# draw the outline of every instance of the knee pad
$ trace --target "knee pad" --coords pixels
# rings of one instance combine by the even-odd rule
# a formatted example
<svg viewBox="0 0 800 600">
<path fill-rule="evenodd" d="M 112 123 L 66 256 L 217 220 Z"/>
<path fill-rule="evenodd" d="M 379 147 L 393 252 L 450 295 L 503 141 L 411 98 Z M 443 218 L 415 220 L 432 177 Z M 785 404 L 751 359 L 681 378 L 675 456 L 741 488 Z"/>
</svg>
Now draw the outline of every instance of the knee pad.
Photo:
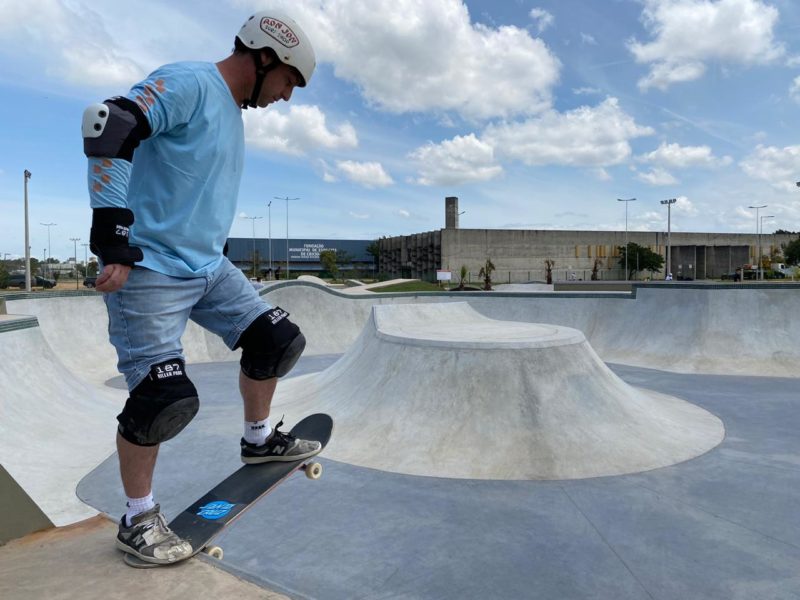
<svg viewBox="0 0 800 600">
<path fill-rule="evenodd" d="M 259 316 L 244 332 L 236 346 L 243 348 L 240 363 L 244 375 L 255 380 L 263 380 L 286 375 L 293 367 L 303 352 L 306 342 L 298 327 L 288 319 L 289 313 L 277 307 Z"/>
<path fill-rule="evenodd" d="M 118 430 L 121 436 L 131 443 L 140 446 L 153 446 L 173 438 L 184 429 L 197 413 L 199 408 L 199 401 L 196 389 L 185 373 L 184 362 L 180 359 L 170 359 L 152 366 L 149 375 L 133 390 L 123 410 L 117 418 L 119 425 Z"/>
</svg>

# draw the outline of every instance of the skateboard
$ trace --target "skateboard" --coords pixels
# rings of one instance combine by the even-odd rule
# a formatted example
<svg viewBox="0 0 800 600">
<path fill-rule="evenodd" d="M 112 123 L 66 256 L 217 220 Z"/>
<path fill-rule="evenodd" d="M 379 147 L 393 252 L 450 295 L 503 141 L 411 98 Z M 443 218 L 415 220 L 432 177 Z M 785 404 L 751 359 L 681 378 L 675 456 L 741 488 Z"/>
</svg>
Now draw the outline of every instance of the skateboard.
<svg viewBox="0 0 800 600">
<path fill-rule="evenodd" d="M 322 465 L 313 461 L 314 456 L 306 459 L 288 462 L 274 462 L 244 465 L 188 507 L 169 522 L 170 528 L 180 537 L 190 542 L 194 556 L 202 551 L 219 560 L 224 556 L 222 548 L 211 544 L 217 535 L 260 499 L 298 470 L 303 470 L 308 478 L 316 480 L 322 476 Z M 324 449 L 332 434 L 333 422 L 329 415 L 320 413 L 308 416 L 295 425 L 290 433 L 299 438 L 319 441 Z M 149 568 L 169 566 L 183 562 L 186 558 L 175 563 L 159 564 L 146 562 L 131 554 L 125 552 L 124 559 L 129 566 L 137 568 Z"/>
</svg>

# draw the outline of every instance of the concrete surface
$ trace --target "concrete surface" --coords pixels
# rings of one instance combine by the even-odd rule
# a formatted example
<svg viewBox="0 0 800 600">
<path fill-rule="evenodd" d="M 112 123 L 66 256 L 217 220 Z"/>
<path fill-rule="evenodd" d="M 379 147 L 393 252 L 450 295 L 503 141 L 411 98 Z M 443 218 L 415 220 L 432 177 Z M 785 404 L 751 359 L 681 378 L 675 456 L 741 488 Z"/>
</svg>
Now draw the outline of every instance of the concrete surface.
<svg viewBox="0 0 800 600">
<path fill-rule="evenodd" d="M 319 482 L 293 477 L 248 512 L 218 540 L 226 552 L 221 566 L 295 598 L 328 600 L 389 599 L 483 600 L 490 598 L 597 600 L 791 600 L 800 596 L 800 437 L 800 401 L 794 379 L 686 375 L 614 365 L 613 370 L 628 384 L 684 399 L 721 417 L 729 434 L 719 447 L 691 461 L 639 474 L 568 481 L 489 481 L 410 476 L 354 466 L 323 458 L 325 472 Z M 160 459 L 154 491 L 167 512 L 173 516 L 238 465 L 239 408 L 230 382 L 237 376 L 235 363 L 196 365 L 194 376 L 203 399 L 201 412 L 184 434 L 167 444 Z M 116 459 L 112 456 L 82 482 L 77 493 L 94 507 L 118 514 L 125 499 L 119 495 Z M 408 430 L 409 444 L 417 440 L 414 430 Z"/>
<path fill-rule="evenodd" d="M 298 372 L 328 368 L 356 340 L 374 306 L 465 300 L 487 318 L 579 328 L 604 362 L 619 356 L 629 364 L 612 368 L 629 387 L 686 401 L 721 418 L 728 434 L 718 447 L 692 460 L 643 473 L 569 481 L 496 481 L 410 476 L 323 459 L 327 471 L 319 483 L 295 477 L 257 505 L 219 540 L 227 554 L 219 567 L 295 598 L 503 598 L 783 599 L 800 598 L 800 440 L 800 414 L 796 379 L 762 376 L 781 373 L 795 377 L 800 343 L 796 321 L 799 286 L 640 286 L 631 294 L 561 294 L 346 295 L 310 285 L 292 283 L 265 288 L 264 298 L 289 310 L 309 337 L 309 351 Z M 111 347 L 95 340 L 105 335 L 104 313 L 98 295 L 36 294 L 34 301 L 21 295 L 7 302 L 9 313 L 33 316 L 0 318 L 0 459 L 16 479 L 48 515 L 74 521 L 99 510 L 118 517 L 124 505 L 113 447 L 114 416 L 126 395 L 118 379 L 102 384 L 114 371 Z M 237 356 L 192 327 L 183 341 L 196 360 L 189 370 L 202 395 L 201 412 L 181 436 L 163 446 L 154 491 L 169 515 L 175 514 L 237 466 L 242 413 L 236 388 Z M 94 555 L 43 543 L 41 552 L 53 546 L 54 554 L 28 553 L 16 542 L 0 548 L 0 597 L 112 597 L 116 589 L 156 592 L 173 570 L 124 571 L 111 541 L 113 526 L 92 543 L 86 530 L 75 534 L 79 548 L 97 544 Z M 46 453 L 27 436 L 45 414 L 66 429 L 51 428 L 53 451 Z M 203 597 L 193 583 L 192 562 L 174 571 L 178 595 Z M 406 427 L 404 447 L 422 443 L 413 427 Z M 640 369 L 636 364 L 675 371 Z M 500 410 L 501 395 L 490 396 Z M 732 376 L 738 371 L 762 377 Z"/>
<path fill-rule="evenodd" d="M 596 355 L 580 331 L 571 328 L 487 319 L 464 303 L 375 306 L 360 336 L 337 363 L 320 374 L 290 380 L 281 385 L 274 401 L 274 411 L 285 412 L 292 421 L 316 411 L 333 415 L 337 431 L 326 450 L 326 456 L 346 463 L 407 474 L 480 479 L 570 479 L 639 472 L 684 461 L 709 451 L 724 438 L 724 425 L 713 415 L 680 399 L 632 388 L 614 375 Z"/>
<path fill-rule="evenodd" d="M 103 517 L 95 517 L 71 526 L 34 534 L 0 548 L 0 597 L 6 600 L 25 600 L 42 599 L 55 600 L 94 599 L 121 600 L 155 598 L 208 598 L 252 600 L 288 600 L 286 596 L 275 593 L 216 568 L 209 559 L 193 560 L 181 565 L 151 570 L 136 570 L 128 567 L 121 561 L 121 554 L 114 546 L 113 541 L 117 526 Z"/>
</svg>

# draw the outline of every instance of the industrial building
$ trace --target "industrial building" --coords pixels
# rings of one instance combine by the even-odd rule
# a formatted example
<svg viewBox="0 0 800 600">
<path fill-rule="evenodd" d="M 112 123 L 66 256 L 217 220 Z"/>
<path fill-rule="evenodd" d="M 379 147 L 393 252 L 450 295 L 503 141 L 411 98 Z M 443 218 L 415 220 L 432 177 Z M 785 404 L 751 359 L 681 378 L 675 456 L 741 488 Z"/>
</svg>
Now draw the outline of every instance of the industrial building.
<svg viewBox="0 0 800 600">
<path fill-rule="evenodd" d="M 439 270 L 450 271 L 455 281 L 462 266 L 467 266 L 470 281 L 477 282 L 479 269 L 490 259 L 496 268 L 492 279 L 499 283 L 542 281 L 546 279 L 545 261 L 553 261 L 552 280 L 590 280 L 594 270 L 598 280 L 625 280 L 625 269 L 620 264 L 619 247 L 625 247 L 626 240 L 650 249 L 666 258 L 668 242 L 668 232 L 459 229 L 458 197 L 447 197 L 445 201 L 445 229 L 379 239 L 380 254 L 379 271 L 390 277 L 407 277 L 435 281 Z M 669 271 L 676 280 L 712 279 L 734 272 L 739 268 L 757 263 L 757 255 L 770 256 L 798 236 L 789 234 L 688 233 L 672 231 L 669 238 L 671 268 L 652 273 L 638 272 L 636 278 L 664 278 Z"/>
<path fill-rule="evenodd" d="M 353 272 L 362 276 L 375 276 L 377 267 L 373 257 L 366 250 L 373 240 L 290 239 L 236 238 L 227 238 L 227 256 L 238 268 L 252 276 L 268 279 L 285 279 L 288 272 L 291 277 L 301 274 L 319 274 L 324 270 L 320 260 L 320 253 L 325 250 L 336 250 L 343 259 L 339 267 L 341 272 Z"/>
</svg>

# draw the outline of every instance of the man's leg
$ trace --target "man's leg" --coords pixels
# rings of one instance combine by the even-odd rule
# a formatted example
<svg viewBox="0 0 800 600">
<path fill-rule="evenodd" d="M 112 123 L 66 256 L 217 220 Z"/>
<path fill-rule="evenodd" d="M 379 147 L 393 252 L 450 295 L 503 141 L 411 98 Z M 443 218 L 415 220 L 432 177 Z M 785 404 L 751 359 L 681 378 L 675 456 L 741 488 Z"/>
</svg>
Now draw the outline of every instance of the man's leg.
<svg viewBox="0 0 800 600">
<path fill-rule="evenodd" d="M 151 494 L 153 474 L 160 445 L 150 446 L 138 446 L 128 442 L 117 432 L 116 440 L 120 466 L 121 478 L 126 496 L 130 498 L 142 498 Z"/>
<path fill-rule="evenodd" d="M 274 378 L 263 380 L 258 380 L 250 379 L 240 371 L 239 376 L 239 387 L 244 405 L 244 415 L 245 421 L 250 422 L 262 421 L 268 418 L 270 413 L 271 402 L 276 388 L 278 379 Z"/>
</svg>

